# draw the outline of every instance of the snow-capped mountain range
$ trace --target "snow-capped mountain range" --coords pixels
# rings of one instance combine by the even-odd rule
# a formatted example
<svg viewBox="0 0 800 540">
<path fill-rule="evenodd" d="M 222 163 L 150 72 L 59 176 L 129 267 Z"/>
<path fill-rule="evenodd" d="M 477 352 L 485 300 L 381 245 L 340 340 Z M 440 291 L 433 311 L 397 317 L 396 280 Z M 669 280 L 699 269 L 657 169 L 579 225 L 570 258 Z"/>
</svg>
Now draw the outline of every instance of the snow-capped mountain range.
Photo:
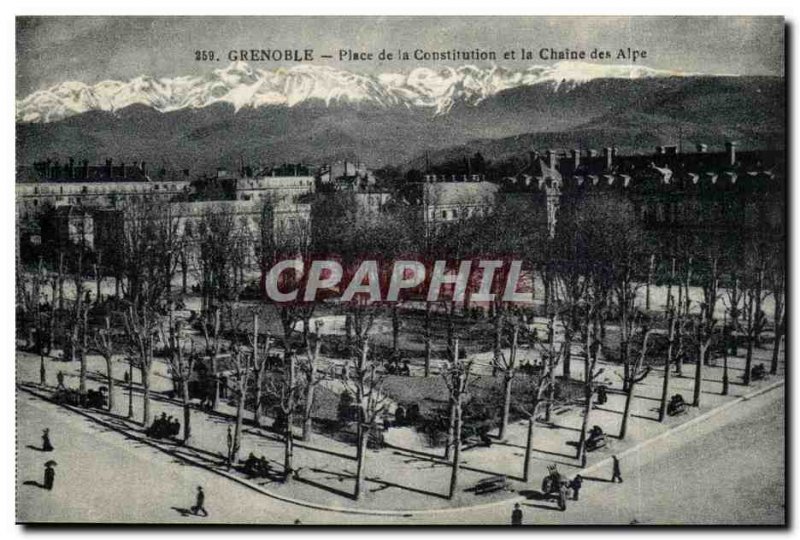
<svg viewBox="0 0 800 540">
<path fill-rule="evenodd" d="M 302 65 L 272 70 L 256 69 L 243 62 L 236 62 L 223 69 L 215 69 L 204 75 L 167 78 L 137 77 L 126 82 L 109 80 L 90 85 L 75 81 L 64 82 L 45 90 L 37 91 L 16 102 L 16 119 L 18 123 L 48 123 L 93 110 L 116 111 L 134 104 L 149 106 L 161 112 L 192 108 L 201 108 L 218 103 L 230 103 L 237 111 L 244 107 L 283 106 L 292 107 L 305 102 L 318 101 L 327 104 L 369 104 L 384 107 L 428 108 L 435 114 L 445 114 L 457 103 L 476 105 L 488 97 L 512 88 L 550 83 L 555 90 L 572 87 L 596 79 L 632 79 L 685 76 L 690 74 L 630 65 L 610 65 L 575 62 L 562 62 L 547 66 L 532 66 L 518 71 L 501 67 L 481 68 L 469 65 L 456 68 L 444 67 L 439 69 L 417 68 L 407 73 L 360 74 L 325 66 Z"/>
</svg>

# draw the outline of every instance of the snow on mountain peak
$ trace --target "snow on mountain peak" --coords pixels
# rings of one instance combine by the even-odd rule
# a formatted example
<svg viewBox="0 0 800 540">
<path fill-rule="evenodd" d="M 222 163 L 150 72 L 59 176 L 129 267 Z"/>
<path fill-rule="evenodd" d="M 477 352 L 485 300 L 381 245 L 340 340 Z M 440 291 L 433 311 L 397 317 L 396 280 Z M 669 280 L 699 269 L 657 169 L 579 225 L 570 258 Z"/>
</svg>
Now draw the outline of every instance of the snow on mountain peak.
<svg viewBox="0 0 800 540">
<path fill-rule="evenodd" d="M 365 103 L 384 107 L 397 106 L 429 108 L 436 114 L 445 114 L 457 103 L 474 105 L 499 92 L 518 87 L 549 83 L 557 90 L 566 83 L 568 88 L 598 78 L 632 79 L 679 76 L 687 74 L 631 65 L 611 65 L 576 62 L 562 62 L 547 66 L 532 66 L 518 71 L 501 67 L 480 68 L 472 65 L 438 68 L 418 67 L 407 73 L 360 74 L 325 66 L 301 65 L 271 70 L 256 69 L 240 61 L 200 76 L 183 76 L 168 78 L 137 77 L 128 81 L 102 81 L 93 85 L 72 81 L 62 83 L 45 90 L 39 90 L 16 102 L 16 121 L 23 123 L 46 123 L 94 110 L 115 111 L 134 104 L 142 104 L 163 112 L 192 108 L 201 108 L 217 103 L 229 103 L 238 111 L 244 107 L 279 106 L 295 106 L 304 102 L 317 100 L 329 105 L 339 103 Z"/>
</svg>

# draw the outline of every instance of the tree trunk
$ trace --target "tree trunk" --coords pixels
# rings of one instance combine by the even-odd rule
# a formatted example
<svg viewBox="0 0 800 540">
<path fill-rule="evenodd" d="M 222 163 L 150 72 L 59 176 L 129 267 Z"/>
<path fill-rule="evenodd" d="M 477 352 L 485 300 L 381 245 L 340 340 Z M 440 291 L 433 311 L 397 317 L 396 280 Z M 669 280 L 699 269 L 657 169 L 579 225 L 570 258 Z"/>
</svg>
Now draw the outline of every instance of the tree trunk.
<svg viewBox="0 0 800 540">
<path fill-rule="evenodd" d="M 775 337 L 772 354 L 770 372 L 773 375 L 777 373 L 779 362 L 780 355 L 781 341 L 783 336 L 781 331 L 778 330 L 778 325 L 776 325 L 775 330 Z"/>
<path fill-rule="evenodd" d="M 182 294 L 185 295 L 187 294 L 187 284 L 188 264 L 186 263 L 185 256 L 182 256 L 181 261 L 181 265 L 182 277 L 181 286 Z"/>
<path fill-rule="evenodd" d="M 128 371 L 129 375 L 128 392 L 128 418 L 132 420 L 134 415 L 133 408 L 133 375 L 134 371 L 132 363 L 129 363 Z"/>
<path fill-rule="evenodd" d="M 548 334 L 549 347 L 548 360 L 548 375 L 549 379 L 548 388 L 548 397 L 545 410 L 545 421 L 550 423 L 551 419 L 555 392 L 555 330 L 554 324 L 556 323 L 552 317 L 549 327 Z"/>
<path fill-rule="evenodd" d="M 445 447 L 444 459 L 447 461 L 450 461 L 452 455 L 452 451 L 455 440 L 455 405 L 451 397 L 450 404 L 450 411 L 448 429 L 447 439 Z"/>
<path fill-rule="evenodd" d="M 745 371 L 743 381 L 744 386 L 749 386 L 751 381 L 751 375 L 753 355 L 754 348 L 755 344 L 754 331 L 749 328 L 748 335 L 746 354 Z"/>
<path fill-rule="evenodd" d="M 431 360 L 432 356 L 431 337 L 431 321 L 430 304 L 426 303 L 424 332 L 425 354 L 425 362 L 424 371 L 425 377 L 429 377 L 431 373 Z"/>
<path fill-rule="evenodd" d="M 315 390 L 316 385 L 312 383 L 309 383 L 306 388 L 306 392 L 304 408 L 302 439 L 307 442 L 311 440 L 313 421 L 312 415 Z"/>
<path fill-rule="evenodd" d="M 564 339 L 565 347 L 563 363 L 563 376 L 566 380 L 571 378 L 571 346 L 573 334 L 572 328 L 570 328 L 567 324 L 564 328 Z"/>
<path fill-rule="evenodd" d="M 220 313 L 219 309 L 216 309 L 214 315 L 214 343 L 211 360 L 213 381 L 212 411 L 217 411 L 219 403 L 220 391 L 220 381 L 218 373 L 217 357 L 219 352 Z"/>
<path fill-rule="evenodd" d="M 728 351 L 726 346 L 723 346 L 723 371 L 722 390 L 721 395 L 726 396 L 729 392 L 729 383 L 728 360 Z"/>
<path fill-rule="evenodd" d="M 181 384 L 183 407 L 184 424 L 183 437 L 183 443 L 186 447 L 190 444 L 191 434 L 191 410 L 188 377 L 184 377 Z"/>
<path fill-rule="evenodd" d="M 502 311 L 496 306 L 494 306 L 496 312 L 494 318 L 493 350 L 492 377 L 496 376 L 501 360 L 501 347 L 503 323 L 503 318 Z"/>
<path fill-rule="evenodd" d="M 256 385 L 255 392 L 255 398 L 253 414 L 253 422 L 256 427 L 261 427 L 261 414 L 263 386 L 263 381 L 264 367 L 256 372 L 255 381 Z"/>
<path fill-rule="evenodd" d="M 113 360 L 110 355 L 105 358 L 106 362 L 107 372 L 106 379 L 107 377 L 108 400 L 107 407 L 109 411 L 113 411 L 115 402 L 114 378 L 113 377 Z"/>
<path fill-rule="evenodd" d="M 80 361 L 79 382 L 79 392 L 82 402 L 86 396 L 87 390 L 87 363 L 85 351 L 81 347 L 81 350 L 76 351 L 78 355 L 79 363 Z M 73 350 L 77 349 L 79 347 L 75 347 Z"/>
<path fill-rule="evenodd" d="M 586 450 L 586 436 L 588 429 L 590 414 L 592 409 L 594 392 L 590 385 L 587 384 L 585 390 L 585 403 L 582 423 L 576 458 L 580 460 L 582 468 L 586 466 L 587 459 Z"/>
<path fill-rule="evenodd" d="M 237 403 L 237 410 L 235 427 L 234 432 L 233 445 L 231 451 L 230 462 L 233 467 L 238 461 L 238 456 L 241 445 L 241 436 L 244 413 L 244 404 L 246 396 L 246 374 L 244 381 L 238 381 L 239 393 Z"/>
<path fill-rule="evenodd" d="M 449 499 L 453 499 L 457 490 L 458 486 L 460 466 L 461 442 L 462 420 L 460 397 L 454 404 L 454 430 L 453 453 L 452 467 L 449 491 Z"/>
<path fill-rule="evenodd" d="M 367 445 L 369 433 L 369 429 L 363 425 L 363 421 L 359 419 L 357 456 L 357 469 L 356 474 L 354 495 L 357 500 L 362 498 L 365 490 L 365 473 Z"/>
<path fill-rule="evenodd" d="M 647 277 L 645 299 L 645 311 L 648 312 L 650 311 L 650 296 L 651 284 L 653 280 L 653 276 L 655 268 L 655 254 L 651 254 L 649 261 L 648 272 Z"/>
<path fill-rule="evenodd" d="M 513 370 L 507 370 L 504 375 L 504 396 L 501 422 L 498 436 L 500 440 L 504 440 L 506 438 L 506 434 L 509 422 L 513 380 L 514 375 Z"/>
<path fill-rule="evenodd" d="M 283 482 L 289 482 L 293 471 L 293 453 L 294 447 L 292 430 L 293 418 L 293 413 L 289 411 L 286 416 L 287 425 L 284 440 L 284 473 Z"/>
<path fill-rule="evenodd" d="M 143 390 L 143 426 L 146 427 L 150 425 L 150 419 L 151 415 L 150 406 L 150 366 L 146 363 L 141 369 L 141 374 Z"/>
<path fill-rule="evenodd" d="M 702 369 L 707 353 L 708 347 L 708 343 L 702 343 L 699 348 L 699 357 L 697 357 L 694 381 L 693 398 L 693 407 L 699 407 L 700 403 L 702 379 Z"/>
<path fill-rule="evenodd" d="M 285 362 L 288 362 L 288 370 L 289 400 L 285 411 L 286 417 L 286 429 L 284 441 L 285 445 L 284 468 L 284 481 L 288 483 L 293 472 L 293 453 L 294 449 L 293 432 L 293 426 L 295 402 L 294 385 L 296 380 L 295 357 L 289 350 L 290 342 L 288 337 L 291 331 L 285 328 L 284 333 L 285 338 L 284 343 Z"/>
<path fill-rule="evenodd" d="M 524 459 L 523 478 L 523 482 L 528 482 L 530 479 L 532 460 L 533 444 L 535 424 L 536 414 L 538 406 L 538 403 L 534 403 L 532 408 L 533 410 L 528 422 L 525 453 Z"/>
<path fill-rule="evenodd" d="M 397 305 L 393 304 L 391 309 L 392 319 L 392 347 L 393 353 L 397 353 L 399 349 L 399 341 L 400 323 L 399 310 Z"/>
<path fill-rule="evenodd" d="M 619 435 L 619 440 L 624 440 L 627 430 L 627 426 L 630 414 L 636 384 L 635 379 L 635 373 L 631 373 L 631 379 L 628 383 L 628 387 L 626 393 L 626 397 L 621 425 Z"/>
<path fill-rule="evenodd" d="M 669 393 L 670 373 L 674 344 L 674 324 L 671 319 L 669 323 L 670 327 L 670 334 L 668 344 L 667 353 L 665 361 L 661 399 L 659 409 L 659 422 L 663 422 L 666 416 L 668 393 Z"/>
</svg>

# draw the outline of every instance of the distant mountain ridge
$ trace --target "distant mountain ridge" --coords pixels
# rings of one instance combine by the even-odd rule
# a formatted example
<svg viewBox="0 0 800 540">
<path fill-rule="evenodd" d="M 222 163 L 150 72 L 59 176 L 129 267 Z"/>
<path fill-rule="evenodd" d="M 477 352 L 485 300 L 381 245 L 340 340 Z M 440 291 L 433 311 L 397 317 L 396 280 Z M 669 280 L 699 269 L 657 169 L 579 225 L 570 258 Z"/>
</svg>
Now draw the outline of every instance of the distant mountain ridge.
<svg viewBox="0 0 800 540">
<path fill-rule="evenodd" d="M 138 102 L 112 110 L 92 109 L 47 122 L 17 122 L 17 162 L 25 165 L 44 158 L 65 159 L 69 156 L 101 164 L 105 159 L 146 161 L 152 165 L 164 164 L 169 168 L 211 171 L 217 167 L 236 168 L 243 162 L 253 165 L 300 161 L 314 166 L 338 159 L 358 159 L 373 167 L 388 165 L 420 166 L 422 155 L 449 157 L 479 150 L 489 159 L 522 153 L 532 148 L 598 148 L 615 145 L 624 151 L 651 151 L 655 144 L 677 144 L 680 138 L 687 148 L 700 141 L 714 147 L 734 138 L 744 147 L 777 148 L 785 143 L 785 81 L 778 77 L 683 76 L 606 77 L 563 80 L 497 89 L 486 81 L 484 94 L 470 89 L 471 99 L 452 97 L 472 84 L 450 87 L 446 111 L 437 105 L 417 106 L 401 101 L 308 98 L 294 102 L 239 107 L 222 98 L 203 106 L 172 107 L 178 102 L 162 102 L 162 109 Z"/>
<path fill-rule="evenodd" d="M 244 62 L 235 62 L 223 69 L 215 69 L 202 76 L 181 76 L 169 78 L 136 77 L 126 82 L 109 80 L 90 85 L 75 81 L 69 81 L 33 93 L 17 102 L 16 120 L 25 123 L 50 122 L 90 111 L 116 111 L 135 104 L 149 106 L 163 113 L 190 108 L 202 108 L 221 103 L 231 104 L 236 111 L 246 107 L 255 108 L 280 105 L 291 107 L 308 101 L 319 101 L 327 105 L 345 103 L 353 104 L 364 103 L 385 107 L 401 106 L 431 109 L 437 114 L 447 113 L 456 103 L 474 104 L 507 89 L 550 83 L 557 88 L 562 85 L 572 86 L 598 78 L 631 79 L 677 76 L 681 73 L 630 65 L 609 65 L 578 62 L 562 62 L 547 66 L 532 66 L 518 71 L 499 67 L 483 68 L 467 65 L 456 68 L 446 67 L 440 69 L 418 68 L 406 73 L 361 74 L 325 66 L 302 65 L 272 70 L 256 69 Z"/>
</svg>

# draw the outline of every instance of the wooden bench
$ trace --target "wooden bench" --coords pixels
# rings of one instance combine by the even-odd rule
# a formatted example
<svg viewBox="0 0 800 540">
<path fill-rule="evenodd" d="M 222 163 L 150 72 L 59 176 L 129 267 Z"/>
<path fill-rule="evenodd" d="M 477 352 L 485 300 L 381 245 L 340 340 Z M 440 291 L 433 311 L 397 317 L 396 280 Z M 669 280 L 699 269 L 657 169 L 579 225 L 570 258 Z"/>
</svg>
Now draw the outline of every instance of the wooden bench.
<svg viewBox="0 0 800 540">
<path fill-rule="evenodd" d="M 494 477 L 485 478 L 477 482 L 470 490 L 474 492 L 476 495 L 480 495 L 509 488 L 508 487 L 508 482 L 506 476 L 503 475 L 493 476 Z"/>
</svg>

